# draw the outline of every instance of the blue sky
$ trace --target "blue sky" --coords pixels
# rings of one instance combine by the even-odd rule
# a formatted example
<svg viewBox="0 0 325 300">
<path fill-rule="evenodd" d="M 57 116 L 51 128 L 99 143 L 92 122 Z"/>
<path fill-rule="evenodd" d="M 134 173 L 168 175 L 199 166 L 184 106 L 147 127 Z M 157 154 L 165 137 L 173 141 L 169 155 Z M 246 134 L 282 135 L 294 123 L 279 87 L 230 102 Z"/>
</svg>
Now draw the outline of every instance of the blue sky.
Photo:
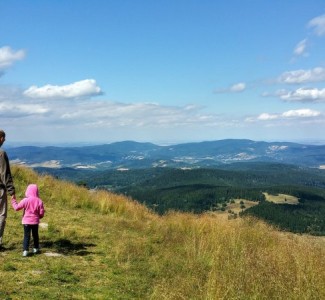
<svg viewBox="0 0 325 300">
<path fill-rule="evenodd" d="M 105 143 L 128 140 L 162 143 L 174 143 L 235 138 L 246 138 L 255 140 L 325 142 L 325 0 L 273 0 L 232 0 L 228 1 L 188 0 L 114 0 L 71 1 L 57 0 L 16 0 L 0 1 L 0 127 L 6 131 L 8 143 L 41 144 Z"/>
</svg>

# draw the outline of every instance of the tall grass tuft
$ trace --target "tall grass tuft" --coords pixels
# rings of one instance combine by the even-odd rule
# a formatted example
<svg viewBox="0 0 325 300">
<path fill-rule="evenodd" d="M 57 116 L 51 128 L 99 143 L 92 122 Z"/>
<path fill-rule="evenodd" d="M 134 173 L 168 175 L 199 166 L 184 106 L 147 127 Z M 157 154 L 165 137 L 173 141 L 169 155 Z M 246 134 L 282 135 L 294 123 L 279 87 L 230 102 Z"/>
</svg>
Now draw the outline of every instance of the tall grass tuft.
<svg viewBox="0 0 325 300">
<path fill-rule="evenodd" d="M 320 244 L 309 238 L 280 233 L 259 220 L 248 218 L 230 221 L 219 216 L 203 215 L 198 217 L 189 215 L 173 214 L 166 217 L 165 221 L 169 226 L 160 227 L 159 231 L 165 233 L 163 238 L 170 247 L 164 248 L 175 251 L 165 251 L 160 259 L 166 263 L 159 263 L 159 273 L 166 275 L 157 281 L 153 294 L 155 299 L 296 299 L 325 299 L 325 289 L 323 285 L 325 272 L 325 264 L 323 259 L 325 252 L 324 243 Z"/>
</svg>

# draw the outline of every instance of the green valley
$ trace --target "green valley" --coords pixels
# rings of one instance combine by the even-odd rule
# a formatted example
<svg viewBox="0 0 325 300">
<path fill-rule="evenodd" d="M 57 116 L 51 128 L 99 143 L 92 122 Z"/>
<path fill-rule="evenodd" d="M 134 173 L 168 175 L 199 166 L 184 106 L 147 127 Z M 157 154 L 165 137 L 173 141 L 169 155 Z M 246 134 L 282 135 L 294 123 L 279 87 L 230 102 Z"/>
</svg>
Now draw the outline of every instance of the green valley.
<svg viewBox="0 0 325 300">
<path fill-rule="evenodd" d="M 164 214 L 171 210 L 196 213 L 223 211 L 229 211 L 229 205 L 237 199 L 243 199 L 254 201 L 259 204 L 249 209 L 243 208 L 240 213 L 254 215 L 286 230 L 317 235 L 325 235 L 325 174 L 324 170 L 274 163 L 235 163 L 216 168 L 178 169 L 174 168 L 155 168 L 123 170 L 110 170 L 102 171 L 65 169 L 51 169 L 37 168 L 39 173 L 48 173 L 62 179 L 86 186 L 90 189 L 102 189 L 129 196 L 156 212 L 160 214 Z M 298 199 L 298 204 L 294 206 L 287 204 L 271 203 L 266 201 L 265 193 L 272 195 L 285 194 Z"/>
</svg>

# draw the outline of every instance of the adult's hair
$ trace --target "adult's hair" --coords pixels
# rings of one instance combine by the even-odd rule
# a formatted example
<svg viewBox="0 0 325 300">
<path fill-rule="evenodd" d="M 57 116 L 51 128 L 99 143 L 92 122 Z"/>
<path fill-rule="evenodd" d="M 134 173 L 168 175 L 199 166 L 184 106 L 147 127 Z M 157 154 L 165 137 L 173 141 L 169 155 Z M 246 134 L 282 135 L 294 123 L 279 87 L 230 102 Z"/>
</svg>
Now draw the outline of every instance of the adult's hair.
<svg viewBox="0 0 325 300">
<path fill-rule="evenodd" d="M 5 137 L 6 134 L 5 133 L 1 128 L 0 131 L 0 138 L 3 137 Z"/>
</svg>

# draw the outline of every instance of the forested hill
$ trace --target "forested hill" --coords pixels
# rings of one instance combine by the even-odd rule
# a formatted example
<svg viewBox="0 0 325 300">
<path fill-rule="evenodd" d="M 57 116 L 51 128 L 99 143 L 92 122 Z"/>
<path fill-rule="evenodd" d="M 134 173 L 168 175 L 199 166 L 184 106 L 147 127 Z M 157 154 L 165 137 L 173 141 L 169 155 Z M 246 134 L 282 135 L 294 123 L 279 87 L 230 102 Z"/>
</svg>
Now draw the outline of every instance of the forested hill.
<svg viewBox="0 0 325 300">
<path fill-rule="evenodd" d="M 325 166 L 325 145 L 306 145 L 294 143 L 282 142 L 269 142 L 246 140 L 227 139 L 223 140 L 193 143 L 188 143 L 165 146 L 160 146 L 150 143 L 141 143 L 130 141 L 119 142 L 105 145 L 77 147 L 37 147 L 33 146 L 15 147 L 10 147 L 7 149 L 10 159 L 18 163 L 34 166 L 85 168 L 107 169 L 126 168 L 146 168 L 163 166 L 166 167 L 212 167 L 235 162 L 274 162 L 292 164 L 319 168 Z"/>
<path fill-rule="evenodd" d="M 150 143 L 140 143 L 128 141 L 97 146 L 77 147 L 28 147 L 8 148 L 8 154 L 12 163 L 28 165 L 41 173 L 47 173 L 85 186 L 91 189 L 104 189 L 128 195 L 160 214 L 173 210 L 199 213 L 229 208 L 230 202 L 239 199 L 257 201 L 259 205 L 246 211 L 276 224 L 287 230 L 325 235 L 325 194 L 325 145 L 320 146 L 281 142 L 259 142 L 248 140 L 229 140 L 161 146 Z M 299 198 L 299 206 L 275 206 L 276 210 L 264 203 L 266 193 L 275 194 L 280 193 Z M 284 220 L 290 220 L 290 224 L 283 224 Z"/>
<path fill-rule="evenodd" d="M 325 235 L 325 170 L 313 169 L 290 165 L 270 163 L 237 163 L 235 164 L 225 165 L 221 168 L 178 169 L 174 168 L 158 168 L 123 170 L 107 170 L 103 171 L 87 170 L 77 170 L 70 168 L 54 169 L 36 168 L 42 174 L 51 174 L 61 179 L 68 180 L 92 189 L 102 189 L 128 195 L 157 212 L 163 214 L 171 210 L 199 213 L 210 211 L 230 210 L 232 201 L 239 199 L 254 201 L 259 205 L 244 212 L 251 213 L 281 227 L 286 230 L 297 232 L 307 232 L 319 235 Z M 269 204 L 265 202 L 265 193 L 274 194 L 283 194 L 295 197 L 299 200 L 299 205 L 290 206 L 284 205 Z"/>
</svg>

